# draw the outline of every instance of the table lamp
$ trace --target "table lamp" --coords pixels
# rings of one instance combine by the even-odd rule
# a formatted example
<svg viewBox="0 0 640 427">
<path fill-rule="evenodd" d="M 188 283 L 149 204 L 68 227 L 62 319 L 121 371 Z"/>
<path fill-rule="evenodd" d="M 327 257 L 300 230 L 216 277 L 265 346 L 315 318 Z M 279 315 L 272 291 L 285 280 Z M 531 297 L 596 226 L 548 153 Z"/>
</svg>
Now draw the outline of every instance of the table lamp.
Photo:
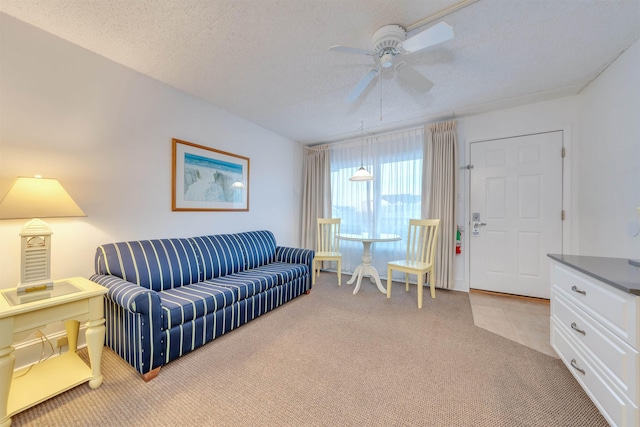
<svg viewBox="0 0 640 427">
<path fill-rule="evenodd" d="M 53 288 L 50 265 L 51 253 L 51 228 L 41 218 L 87 216 L 56 179 L 37 176 L 32 178 L 26 177 L 19 177 L 15 180 L 7 193 L 0 202 L 0 219 L 12 219 L 33 218 L 25 224 L 20 234 L 21 238 L 21 271 L 20 282 L 17 287 L 17 294 L 25 302 L 48 297 Z"/>
</svg>

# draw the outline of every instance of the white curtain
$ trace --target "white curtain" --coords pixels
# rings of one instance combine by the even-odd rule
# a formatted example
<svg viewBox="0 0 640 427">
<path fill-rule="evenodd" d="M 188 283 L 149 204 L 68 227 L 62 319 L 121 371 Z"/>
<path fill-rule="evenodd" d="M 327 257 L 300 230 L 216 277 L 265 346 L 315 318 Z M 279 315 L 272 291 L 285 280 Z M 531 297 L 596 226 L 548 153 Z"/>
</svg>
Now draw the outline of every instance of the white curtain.
<svg viewBox="0 0 640 427">
<path fill-rule="evenodd" d="M 428 206 L 423 211 L 423 217 L 428 218 L 441 219 L 437 250 L 435 255 L 433 279 L 436 287 L 450 289 L 454 284 L 454 265 L 453 261 L 455 250 L 456 216 L 456 179 L 458 171 L 457 163 L 457 144 L 456 121 L 448 121 L 433 124 L 426 126 L 426 141 L 427 163 L 431 165 L 431 173 L 425 170 L 425 176 L 430 176 L 430 190 Z"/>
<path fill-rule="evenodd" d="M 304 174 L 303 198 L 301 231 L 302 241 L 302 247 L 312 249 L 316 248 L 317 218 L 329 217 L 331 213 L 330 157 L 330 151 L 327 145 L 322 146 L 308 147 L 305 148 L 305 155 L 303 168 Z"/>
<path fill-rule="evenodd" d="M 422 174 L 423 168 L 424 128 L 410 130 L 365 138 L 331 145 L 331 197 L 332 217 L 341 219 L 341 233 L 384 233 L 401 235 L 402 241 L 373 243 L 372 248 L 372 263 L 381 276 L 386 276 L 386 262 L 396 259 L 404 259 L 406 250 L 406 238 L 409 219 L 421 217 Z M 361 263 L 362 243 L 342 240 L 341 247 L 343 271 L 352 272 Z M 354 182 L 348 180 L 362 164 L 374 175 L 374 181 Z"/>
</svg>

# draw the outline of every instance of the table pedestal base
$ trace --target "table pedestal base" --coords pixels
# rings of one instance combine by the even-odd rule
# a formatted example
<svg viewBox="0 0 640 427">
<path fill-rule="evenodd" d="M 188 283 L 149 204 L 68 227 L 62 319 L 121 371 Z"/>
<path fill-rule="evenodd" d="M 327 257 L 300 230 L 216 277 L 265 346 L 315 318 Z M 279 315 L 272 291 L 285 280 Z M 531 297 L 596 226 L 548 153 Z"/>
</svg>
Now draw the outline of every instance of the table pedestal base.
<svg viewBox="0 0 640 427">
<path fill-rule="evenodd" d="M 355 295 L 360 289 L 362 278 L 366 276 L 370 278 L 371 282 L 376 284 L 381 293 L 386 293 L 386 289 L 382 286 L 379 275 L 375 267 L 371 263 L 371 255 L 370 250 L 372 241 L 363 241 L 363 247 L 362 264 L 357 266 L 351 278 L 347 283 L 349 285 L 354 283 L 357 278 L 356 286 L 353 293 Z"/>
<path fill-rule="evenodd" d="M 386 294 L 386 289 L 382 285 L 376 268 L 371 265 L 362 264 L 357 266 L 351 278 L 346 284 L 352 284 L 357 280 L 356 286 L 353 293 L 355 295 L 360 289 L 362 278 L 368 276 L 373 284 L 374 282 L 380 291 L 381 292 Z"/>
</svg>

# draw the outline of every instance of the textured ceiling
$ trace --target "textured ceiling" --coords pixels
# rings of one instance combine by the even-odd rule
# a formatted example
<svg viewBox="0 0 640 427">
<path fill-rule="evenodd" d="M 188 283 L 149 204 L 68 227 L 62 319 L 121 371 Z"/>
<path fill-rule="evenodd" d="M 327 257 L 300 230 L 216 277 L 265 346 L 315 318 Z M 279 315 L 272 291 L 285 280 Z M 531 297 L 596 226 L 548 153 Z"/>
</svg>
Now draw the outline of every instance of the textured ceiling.
<svg viewBox="0 0 640 427">
<path fill-rule="evenodd" d="M 129 0 L 98 1 L 80 0 L 0 0 L 1 11 L 110 59 L 205 100 L 293 140 L 307 144 L 356 137 L 362 120 L 366 134 L 385 130 L 578 93 L 632 43 L 640 38 L 640 0 L 467 0 L 468 5 L 433 22 L 411 30 L 408 37 L 442 20 L 455 27 L 455 39 L 402 58 L 436 85 L 424 95 L 418 95 L 395 78 L 393 68 L 385 70 L 353 105 L 345 101 L 349 91 L 374 64 L 372 57 L 328 51 L 328 47 L 339 44 L 371 49 L 371 36 L 381 25 L 396 24 L 409 27 L 462 1 L 458 0 Z"/>
</svg>

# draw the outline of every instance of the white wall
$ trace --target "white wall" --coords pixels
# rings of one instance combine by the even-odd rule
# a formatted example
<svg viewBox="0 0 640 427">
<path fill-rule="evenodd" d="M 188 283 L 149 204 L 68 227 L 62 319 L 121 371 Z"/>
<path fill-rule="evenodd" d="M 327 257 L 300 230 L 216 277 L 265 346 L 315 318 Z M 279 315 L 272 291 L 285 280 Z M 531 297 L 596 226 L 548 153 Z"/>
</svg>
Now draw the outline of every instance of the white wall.
<svg viewBox="0 0 640 427">
<path fill-rule="evenodd" d="M 458 134 L 460 149 L 460 166 L 466 165 L 470 142 L 487 139 L 551 130 L 563 130 L 567 149 L 564 167 L 564 207 L 566 214 L 563 249 L 568 254 L 629 258 L 640 258 L 640 237 L 632 237 L 628 231 L 637 227 L 640 220 L 636 209 L 640 206 L 640 99 L 640 40 L 633 45 L 580 94 L 576 96 L 460 118 L 458 122 Z M 469 290 L 468 232 L 463 237 L 463 255 L 456 257 L 456 290 Z M 468 229 L 468 172 L 460 171 L 458 223 Z"/>
<path fill-rule="evenodd" d="M 573 171 L 576 156 L 574 150 L 578 117 L 578 97 L 574 96 L 555 100 L 465 117 L 458 119 L 458 133 L 460 156 L 460 166 L 466 165 L 469 153 L 469 143 L 476 141 L 553 130 L 563 130 L 565 139 L 565 145 L 568 149 L 565 161 L 565 198 L 564 207 L 567 212 L 567 218 L 565 222 L 565 252 L 570 253 L 574 245 L 572 239 L 575 227 L 576 203 L 574 194 L 576 180 Z M 469 290 L 469 232 L 464 232 L 462 254 L 456 257 L 455 289 L 465 291 Z M 469 181 L 469 172 L 462 170 L 459 175 L 458 204 L 458 224 L 464 227 L 465 231 L 469 230 L 469 222 L 470 214 L 467 210 Z"/>
<path fill-rule="evenodd" d="M 639 220 L 637 210 L 640 205 L 640 40 L 625 52 L 580 95 L 580 149 L 578 155 L 577 175 L 580 185 L 578 200 L 580 215 L 578 219 L 579 241 L 579 254 L 640 259 L 640 238 L 631 236 L 629 229 L 633 230 Z"/>
<path fill-rule="evenodd" d="M 54 279 L 72 276 L 88 276 L 92 274 L 95 249 L 101 243 L 134 239 L 188 236 L 269 228 L 274 233 L 279 244 L 299 245 L 302 146 L 202 101 L 0 13 L 0 197 L 5 194 L 15 177 L 39 174 L 58 179 L 88 216 L 84 218 L 52 219 L 47 220 L 53 230 L 52 275 Z M 250 212 L 171 212 L 171 143 L 172 137 L 250 157 Z M 0 225 L 0 288 L 15 287 L 19 279 L 20 231 L 26 220 L 1 220 Z"/>
</svg>

